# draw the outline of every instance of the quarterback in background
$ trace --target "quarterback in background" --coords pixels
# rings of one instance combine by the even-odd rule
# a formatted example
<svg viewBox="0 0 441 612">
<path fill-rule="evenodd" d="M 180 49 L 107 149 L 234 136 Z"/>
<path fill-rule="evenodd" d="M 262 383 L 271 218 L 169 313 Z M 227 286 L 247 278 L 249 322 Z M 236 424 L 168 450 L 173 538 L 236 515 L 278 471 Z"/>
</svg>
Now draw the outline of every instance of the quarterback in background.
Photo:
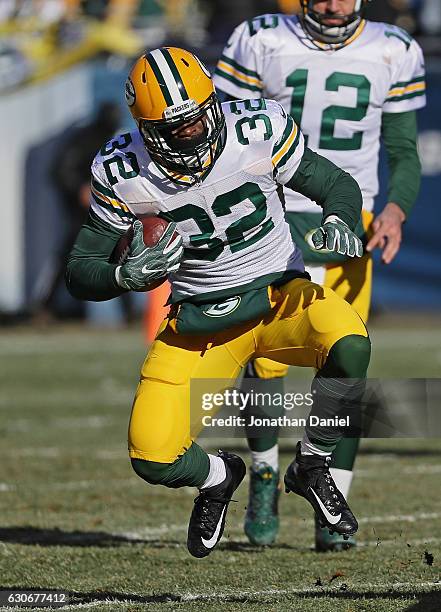
<svg viewBox="0 0 441 612">
<path fill-rule="evenodd" d="M 362 17 L 368 0 L 301 0 L 300 15 L 269 14 L 257 17 L 239 25 L 231 36 L 217 65 L 214 80 L 220 100 L 263 97 L 278 100 L 301 128 L 309 147 L 332 161 L 356 178 L 363 195 L 362 219 L 355 231 L 367 247 L 361 259 L 350 259 L 334 252 L 322 253 L 310 249 L 308 235 L 321 219 L 321 209 L 313 199 L 291 190 L 284 190 L 287 217 L 294 240 L 302 251 L 306 267 L 314 281 L 332 289 L 350 303 L 363 320 L 367 321 L 371 297 L 372 267 L 371 250 L 381 248 L 383 263 L 390 264 L 400 248 L 402 227 L 417 197 L 420 180 L 420 166 L 416 143 L 417 135 L 416 110 L 425 106 L 425 80 L 424 61 L 420 47 L 405 31 L 392 25 L 370 22 Z M 273 430 L 264 438 L 248 440 L 252 456 L 250 495 L 245 522 L 245 532 L 252 543 L 268 545 L 275 541 L 278 529 L 277 505 L 279 489 L 277 430 Z M 333 478 L 344 495 L 348 496 L 358 442 L 355 438 L 342 438 L 333 455 Z M 373 214 L 374 199 L 378 192 L 378 162 L 381 137 L 386 149 L 389 169 L 388 202 L 375 218 Z M 266 359 L 257 359 L 248 365 L 245 377 L 282 380 L 288 368 Z M 339 550 L 355 544 L 354 538 L 345 543 L 338 534 L 331 535 L 316 524 L 316 551 Z"/>
<path fill-rule="evenodd" d="M 168 277 L 172 287 L 170 315 L 161 326 L 143 365 L 129 424 L 129 453 L 134 471 L 147 483 L 173 488 L 188 486 L 199 488 L 189 523 L 187 545 L 193 557 L 208 556 L 222 537 L 228 506 L 246 471 L 243 460 L 232 453 L 207 454 L 194 440 L 200 428 L 199 412 L 190 414 L 191 379 L 204 379 L 219 392 L 252 359 L 259 357 L 275 358 L 285 364 L 316 368 L 311 411 L 321 422 L 308 424 L 285 476 L 285 488 L 303 497 L 311 504 L 321 524 L 347 538 L 357 532 L 357 521 L 329 473 L 330 456 L 342 434 L 334 419 L 344 411 L 353 418 L 358 415 L 370 354 L 370 342 L 366 328 L 351 306 L 331 290 L 309 281 L 300 251 L 290 233 L 280 195 L 281 185 L 315 199 L 324 210 L 311 239 L 316 248 L 328 247 L 352 258 L 363 256 L 362 243 L 353 231 L 360 217 L 363 196 L 352 176 L 307 147 L 300 129 L 278 102 L 262 99 L 220 104 L 208 71 L 196 56 L 182 49 L 167 47 L 150 51 L 137 60 L 126 83 L 126 99 L 138 129 L 118 135 L 102 146 L 92 165 L 92 200 L 88 219 L 80 231 L 67 265 L 66 278 L 70 292 L 80 299 L 106 300 L 131 290 L 142 291 Z M 141 217 L 163 218 L 164 232 L 154 241 L 145 236 Z M 127 258 L 113 264 L 112 255 L 126 231 L 133 231 Z"/>
</svg>

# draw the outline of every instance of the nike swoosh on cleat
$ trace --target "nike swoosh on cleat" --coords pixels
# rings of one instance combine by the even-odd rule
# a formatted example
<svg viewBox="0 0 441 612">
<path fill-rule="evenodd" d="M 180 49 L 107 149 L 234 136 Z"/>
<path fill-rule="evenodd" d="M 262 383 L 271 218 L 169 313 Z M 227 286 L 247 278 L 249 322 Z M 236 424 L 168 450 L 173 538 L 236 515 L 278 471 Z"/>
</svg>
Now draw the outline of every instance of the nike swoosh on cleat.
<svg viewBox="0 0 441 612">
<path fill-rule="evenodd" d="M 310 486 L 309 489 L 313 494 L 317 501 L 319 505 L 321 510 L 329 523 L 333 525 L 337 524 L 340 521 L 341 517 L 341 513 L 337 516 L 335 516 L 329 513 L 329 512 L 326 508 L 323 503 L 315 492 Z"/>
<path fill-rule="evenodd" d="M 222 512 L 215 531 L 213 535 L 209 540 L 205 540 L 204 538 L 201 538 L 202 542 L 203 543 L 205 547 L 210 549 L 214 547 L 217 542 L 219 533 L 221 528 L 223 517 L 227 508 L 227 506 L 225 506 Z"/>
</svg>

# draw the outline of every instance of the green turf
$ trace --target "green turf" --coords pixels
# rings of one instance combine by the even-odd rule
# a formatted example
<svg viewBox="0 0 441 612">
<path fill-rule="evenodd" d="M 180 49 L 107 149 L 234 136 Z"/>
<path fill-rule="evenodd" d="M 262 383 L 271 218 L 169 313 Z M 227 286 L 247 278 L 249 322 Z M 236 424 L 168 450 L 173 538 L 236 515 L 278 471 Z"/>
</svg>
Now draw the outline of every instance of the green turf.
<svg viewBox="0 0 441 612">
<path fill-rule="evenodd" d="M 352 507 L 360 520 L 359 549 L 345 553 L 317 555 L 312 550 L 312 516 L 306 503 L 292 494 L 281 496 L 281 533 L 275 548 L 257 550 L 248 545 L 242 531 L 247 482 L 240 488 L 231 507 L 223 542 L 206 560 L 191 559 L 185 545 L 187 524 L 195 491 L 149 487 L 132 473 L 126 454 L 126 433 L 132 395 L 144 353 L 141 335 L 134 330 L 97 332 L 76 328 L 56 328 L 40 332 L 24 329 L 3 331 L 0 342 L 0 587 L 65 589 L 71 592 L 72 610 L 170 610 L 359 611 L 390 611 L 439 612 L 441 608 L 441 519 L 440 468 L 441 442 L 435 439 L 364 441 L 352 493 Z M 406 326 L 400 330 L 374 326 L 372 376 L 426 377 L 439 376 L 441 335 L 428 325 Z M 283 439 L 282 469 L 292 459 L 292 445 Z"/>
</svg>

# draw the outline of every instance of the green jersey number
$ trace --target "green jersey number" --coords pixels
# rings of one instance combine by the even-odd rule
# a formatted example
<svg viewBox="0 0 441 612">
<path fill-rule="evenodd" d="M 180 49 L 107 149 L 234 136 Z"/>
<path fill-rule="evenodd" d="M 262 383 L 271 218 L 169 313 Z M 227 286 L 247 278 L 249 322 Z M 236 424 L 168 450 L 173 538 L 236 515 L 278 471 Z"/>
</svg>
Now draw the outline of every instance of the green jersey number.
<svg viewBox="0 0 441 612">
<path fill-rule="evenodd" d="M 255 243 L 265 236 L 275 226 L 271 218 L 262 223 L 265 219 L 267 211 L 266 199 L 265 196 L 257 184 L 248 182 L 229 192 L 215 198 L 212 208 L 217 218 L 231 213 L 234 206 L 248 199 L 254 204 L 255 211 L 239 219 L 231 224 L 225 231 L 230 248 L 233 253 L 241 250 Z M 246 239 L 244 234 L 256 228 L 262 224 L 259 230 Z"/>
<path fill-rule="evenodd" d="M 212 209 L 215 216 L 220 217 L 230 214 L 233 207 L 247 199 L 251 201 L 255 208 L 253 212 L 235 221 L 226 228 L 225 232 L 230 249 L 234 253 L 254 244 L 266 235 L 275 226 L 271 218 L 264 221 L 267 213 L 266 197 L 257 184 L 248 182 L 227 193 L 217 196 L 213 202 Z M 196 222 L 201 233 L 193 235 L 189 237 L 193 258 L 211 261 L 216 260 L 224 250 L 223 241 L 219 238 L 214 238 L 215 227 L 207 213 L 202 207 L 190 204 L 184 206 L 166 213 L 167 219 L 177 222 L 192 219 Z M 256 233 L 252 233 L 252 229 L 256 229 L 261 225 Z M 198 249 L 202 246 L 207 246 L 207 249 Z M 252 235 L 246 238 L 245 233 Z"/>
<path fill-rule="evenodd" d="M 265 220 L 267 213 L 266 197 L 258 185 L 251 182 L 247 182 L 231 191 L 216 197 L 212 206 L 213 213 L 218 218 L 231 214 L 233 207 L 249 199 L 255 208 L 253 212 L 238 219 L 229 225 L 225 231 L 228 245 L 233 253 L 237 252 L 254 244 L 271 231 L 274 226 L 272 219 Z M 177 209 L 167 212 L 167 218 L 176 222 L 193 219 L 200 230 L 200 234 L 194 234 L 189 237 L 190 244 L 189 249 L 193 249 L 193 258 L 211 261 L 216 260 L 224 250 L 224 242 L 219 238 L 214 238 L 215 228 L 208 214 L 202 207 L 190 203 Z M 254 113 L 251 117 L 247 116 L 237 120 L 235 127 L 237 136 L 240 143 L 247 146 L 250 142 L 243 130 L 243 126 L 247 125 L 250 130 L 261 129 L 263 140 L 271 138 L 273 131 L 270 118 L 260 111 L 267 109 L 265 99 L 254 100 L 235 101 L 230 103 L 230 108 L 233 114 L 240 115 L 245 111 Z M 200 249 L 201 245 L 208 248 Z"/>
<path fill-rule="evenodd" d="M 224 249 L 223 241 L 218 238 L 212 238 L 215 228 L 210 218 L 207 213 L 202 207 L 191 204 L 187 204 L 174 210 L 168 211 L 163 215 L 169 220 L 176 222 L 193 219 L 199 228 L 200 233 L 189 236 L 190 248 L 194 259 L 201 259 L 211 261 L 217 259 Z M 202 246 L 206 246 L 209 248 L 198 250 Z"/>
<path fill-rule="evenodd" d="M 239 101 L 230 103 L 230 108 L 233 114 L 240 115 L 245 110 L 257 113 L 250 117 L 243 117 L 236 122 L 235 127 L 238 140 L 242 145 L 249 145 L 251 140 L 244 134 L 243 127 L 248 126 L 250 130 L 263 129 L 263 140 L 265 141 L 270 139 L 273 134 L 272 124 L 269 117 L 265 114 L 257 111 L 266 110 L 266 103 L 264 99 L 260 98 L 261 99 Z"/>
<path fill-rule="evenodd" d="M 261 29 L 268 29 L 277 28 L 279 21 L 277 15 L 263 15 L 265 16 L 257 17 L 248 21 L 249 34 L 251 38 L 253 36 Z"/>
<path fill-rule="evenodd" d="M 112 154 L 116 150 L 121 150 L 125 148 L 132 142 L 132 138 L 130 133 L 121 134 L 117 140 L 111 140 L 104 144 L 100 150 L 100 153 L 103 157 Z"/>
<path fill-rule="evenodd" d="M 128 179 L 133 178 L 139 175 L 140 170 L 136 155 L 132 152 L 126 152 L 124 161 L 121 155 L 117 154 L 110 158 L 105 160 L 103 164 L 109 184 L 112 186 L 119 182 L 119 178 Z M 117 150 L 125 149 L 132 141 L 130 133 L 124 133 L 116 140 L 110 141 L 103 146 L 100 151 L 101 155 L 104 156 L 110 155 Z M 130 164 L 130 170 L 126 170 L 125 161 Z M 114 168 L 118 173 L 117 177 L 113 172 Z"/>
<path fill-rule="evenodd" d="M 350 137 L 334 137 L 335 125 L 336 120 L 361 121 L 366 115 L 370 97 L 371 83 L 365 76 L 350 73 L 334 72 L 326 79 L 325 90 L 337 92 L 341 87 L 349 87 L 357 90 L 357 101 L 355 107 L 350 107 L 338 105 L 331 105 L 324 109 L 321 119 L 319 149 L 336 150 L 359 150 L 362 145 L 363 131 L 357 131 Z M 293 88 L 290 113 L 298 125 L 301 125 L 308 78 L 308 69 L 297 69 L 286 78 L 286 85 Z"/>
<path fill-rule="evenodd" d="M 254 244 L 271 231 L 274 226 L 272 219 L 265 220 L 267 213 L 266 197 L 258 185 L 251 182 L 247 182 L 231 191 L 216 197 L 212 206 L 213 213 L 218 218 L 231 214 L 233 207 L 246 200 L 250 200 L 255 208 L 253 212 L 238 219 L 229 225 L 225 231 L 228 244 L 233 253 L 237 252 Z M 216 260 L 224 250 L 224 242 L 219 238 L 214 238 L 215 228 L 208 214 L 202 207 L 191 204 L 167 212 L 166 218 L 176 222 L 193 219 L 200 230 L 199 234 L 189 236 L 190 246 L 186 248 L 193 250 L 192 256 L 196 259 L 212 261 Z M 258 111 L 267 110 L 265 99 L 257 99 L 231 102 L 230 107 L 233 114 L 241 115 L 244 110 L 255 113 L 250 117 L 242 117 L 236 123 L 235 128 L 239 142 L 247 146 L 250 142 L 243 132 L 243 126 L 248 125 L 250 130 L 263 129 L 263 140 L 268 140 L 273 134 L 270 118 L 265 114 Z"/>
</svg>

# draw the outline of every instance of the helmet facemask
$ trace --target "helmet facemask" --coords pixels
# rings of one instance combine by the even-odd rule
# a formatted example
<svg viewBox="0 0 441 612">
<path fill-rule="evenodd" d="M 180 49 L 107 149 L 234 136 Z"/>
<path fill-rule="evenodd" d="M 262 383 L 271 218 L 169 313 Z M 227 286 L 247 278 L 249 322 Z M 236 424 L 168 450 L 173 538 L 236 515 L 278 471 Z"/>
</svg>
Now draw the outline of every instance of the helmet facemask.
<svg viewBox="0 0 441 612">
<path fill-rule="evenodd" d="M 194 100 L 189 100 L 183 105 L 186 109 L 176 108 L 167 108 L 164 113 L 165 117 L 160 120 L 139 120 L 139 129 L 147 149 L 151 157 L 167 176 L 174 181 L 180 181 L 176 175 L 196 177 L 209 169 L 222 151 L 225 144 L 225 118 L 219 102 L 214 92 L 203 104 L 199 105 Z M 176 134 L 179 129 L 187 125 L 192 125 L 198 122 L 202 122 L 203 128 L 202 133 L 192 138 L 179 138 Z"/>
<path fill-rule="evenodd" d="M 301 3 L 303 13 L 301 19 L 303 27 L 307 35 L 314 42 L 316 41 L 338 47 L 343 46 L 346 41 L 354 34 L 362 19 L 364 10 L 366 4 L 366 0 L 355 0 L 354 11 L 348 15 L 344 15 L 320 13 L 314 10 L 314 0 L 302 0 Z M 328 25 L 323 21 L 332 17 L 341 20 L 341 24 L 337 25 Z"/>
</svg>

